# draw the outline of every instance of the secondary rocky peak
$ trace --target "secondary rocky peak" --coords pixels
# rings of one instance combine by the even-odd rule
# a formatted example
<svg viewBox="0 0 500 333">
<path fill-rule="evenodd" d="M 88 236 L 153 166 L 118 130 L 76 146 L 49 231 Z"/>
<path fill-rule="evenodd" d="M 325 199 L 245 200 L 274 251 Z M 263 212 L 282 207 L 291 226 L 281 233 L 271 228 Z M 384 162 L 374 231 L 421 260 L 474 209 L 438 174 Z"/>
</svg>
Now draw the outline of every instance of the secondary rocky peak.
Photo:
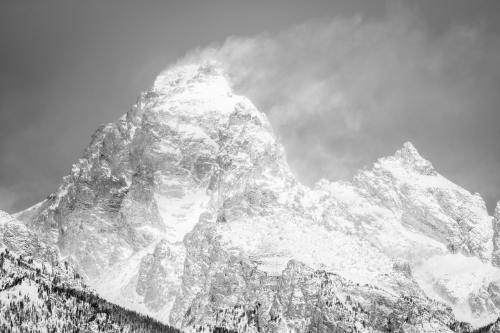
<svg viewBox="0 0 500 333">
<path fill-rule="evenodd" d="M 353 182 L 355 186 L 365 191 L 369 201 L 377 200 L 377 206 L 381 205 L 393 211 L 399 211 L 401 215 L 400 220 L 404 225 L 442 243 L 453 253 L 461 252 L 467 255 L 475 255 L 486 261 L 490 260 L 492 251 L 492 237 L 491 218 L 488 214 L 483 199 L 458 186 L 442 176 L 435 170 L 430 162 L 422 157 L 410 142 L 406 142 L 401 149 L 391 156 L 379 159 L 370 170 L 363 170 L 355 176 Z"/>
<path fill-rule="evenodd" d="M 405 166 L 409 167 L 418 172 L 424 175 L 436 175 L 437 173 L 431 163 L 431 162 L 423 158 L 412 143 L 408 141 L 403 144 L 403 147 L 394 154 L 395 158 L 400 160 Z"/>
</svg>

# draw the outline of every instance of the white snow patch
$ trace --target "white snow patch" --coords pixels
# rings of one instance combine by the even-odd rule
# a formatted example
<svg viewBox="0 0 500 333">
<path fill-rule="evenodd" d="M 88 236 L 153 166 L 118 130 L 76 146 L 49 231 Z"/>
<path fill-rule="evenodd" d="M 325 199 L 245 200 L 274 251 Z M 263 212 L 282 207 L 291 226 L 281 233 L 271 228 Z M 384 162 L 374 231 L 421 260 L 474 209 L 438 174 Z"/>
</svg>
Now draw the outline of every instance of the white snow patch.
<svg viewBox="0 0 500 333">
<path fill-rule="evenodd" d="M 210 198 L 204 189 L 200 189 L 189 194 L 179 198 L 156 193 L 155 198 L 158 206 L 159 214 L 166 228 L 165 237 L 170 243 L 181 242 L 186 234 L 192 230 L 194 226 L 198 223 L 200 214 L 206 210 Z"/>
<path fill-rule="evenodd" d="M 471 307 L 469 303 L 469 297 L 478 292 L 481 288 L 485 288 L 492 282 L 500 280 L 500 269 L 494 267 L 489 263 L 485 263 L 476 257 L 468 257 L 461 254 L 447 254 L 432 257 L 413 269 L 413 273 L 416 280 L 425 293 L 430 297 L 443 302 L 451 306 L 457 319 L 468 322 L 477 327 L 488 324 L 496 319 L 499 314 L 484 313 L 477 315 Z"/>
<path fill-rule="evenodd" d="M 378 275 L 392 270 L 392 261 L 368 243 L 337 231 L 328 231 L 322 226 L 309 221 L 290 217 L 281 217 L 276 219 L 268 218 L 243 219 L 225 224 L 220 226 L 221 240 L 229 250 L 257 260 L 262 262 L 260 268 L 270 274 L 276 274 L 284 270 L 288 260 L 295 259 L 315 269 L 325 269 L 339 274 L 356 282 L 363 283 L 372 283 L 376 280 Z"/>
<path fill-rule="evenodd" d="M 8 304 L 12 298 L 18 297 L 22 297 L 26 296 L 36 304 L 43 302 L 43 301 L 39 299 L 38 294 L 38 288 L 36 283 L 29 279 L 24 279 L 20 284 L 8 289 L 4 290 L 0 292 L 0 302 L 3 304 Z"/>
</svg>

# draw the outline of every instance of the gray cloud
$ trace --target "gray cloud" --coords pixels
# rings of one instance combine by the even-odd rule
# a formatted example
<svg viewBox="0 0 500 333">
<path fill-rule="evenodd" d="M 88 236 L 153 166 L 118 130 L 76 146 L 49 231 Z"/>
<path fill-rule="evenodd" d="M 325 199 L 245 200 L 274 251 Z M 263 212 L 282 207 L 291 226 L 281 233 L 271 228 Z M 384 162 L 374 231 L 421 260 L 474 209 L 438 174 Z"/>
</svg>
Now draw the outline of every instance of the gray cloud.
<svg viewBox="0 0 500 333">
<path fill-rule="evenodd" d="M 6 188 L 0 187 L 0 200 L 2 203 L 5 210 L 7 210 L 11 209 L 16 200 L 18 199 L 16 193 Z"/>
<path fill-rule="evenodd" d="M 389 6 L 383 19 L 367 20 L 360 16 L 327 20 L 314 20 L 276 34 L 264 34 L 253 37 L 230 37 L 224 43 L 195 51 L 187 55 L 181 62 L 197 61 L 207 58 L 217 59 L 226 66 L 237 91 L 248 96 L 268 114 L 274 127 L 287 149 L 289 161 L 300 179 L 310 184 L 323 177 L 331 179 L 349 179 L 357 169 L 370 164 L 378 157 L 390 154 L 407 140 L 412 141 L 424 156 L 430 159 L 442 174 L 472 191 L 482 193 L 491 208 L 500 196 L 500 65 L 500 41 L 497 35 L 489 34 L 483 24 L 453 25 L 438 34 L 432 33 L 415 12 L 405 6 Z"/>
</svg>

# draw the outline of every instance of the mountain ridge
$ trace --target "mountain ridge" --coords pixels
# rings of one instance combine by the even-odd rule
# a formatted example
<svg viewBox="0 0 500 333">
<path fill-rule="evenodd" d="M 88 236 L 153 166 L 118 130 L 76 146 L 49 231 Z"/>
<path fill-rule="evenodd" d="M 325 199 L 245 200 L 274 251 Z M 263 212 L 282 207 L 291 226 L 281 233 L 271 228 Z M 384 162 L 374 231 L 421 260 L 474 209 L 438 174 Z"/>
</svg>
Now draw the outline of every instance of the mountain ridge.
<svg viewBox="0 0 500 333">
<path fill-rule="evenodd" d="M 285 295 L 298 286 L 282 285 L 272 292 L 265 287 L 268 278 L 283 275 L 292 259 L 314 270 L 320 269 L 342 275 L 349 282 L 376 286 L 389 293 L 408 293 L 426 298 L 425 293 L 454 308 L 454 314 L 479 326 L 496 318 L 500 308 L 500 275 L 495 267 L 498 231 L 480 196 L 472 194 L 442 177 L 411 143 L 406 143 L 394 155 L 378 160 L 372 168 L 359 171 L 350 182 L 321 181 L 312 189 L 299 183 L 288 166 L 284 149 L 275 138 L 267 117 L 246 98 L 234 93 L 223 70 L 214 62 L 174 66 L 160 75 L 150 90 L 142 94 L 131 110 L 116 122 L 100 127 L 82 157 L 74 166 L 57 191 L 41 204 L 15 215 L 46 242 L 56 247 L 104 297 L 185 329 L 197 324 L 212 323 L 219 309 L 259 302 L 270 306 L 253 314 L 260 319 L 245 331 L 272 326 L 270 319 L 279 316 L 284 324 L 273 328 L 276 332 L 291 329 L 305 330 L 314 323 L 303 317 L 298 322 L 289 316 L 291 303 L 277 311 L 270 295 Z M 470 263 L 474 265 L 480 280 L 471 290 L 446 277 L 452 272 Z M 249 265 L 246 269 L 263 275 L 258 285 L 244 287 L 246 273 L 239 268 L 238 258 Z M 212 292 L 218 288 L 224 272 L 231 277 L 228 281 L 240 291 L 217 296 Z M 426 268 L 432 262 L 451 262 L 455 265 L 435 274 Z M 462 271 L 460 277 L 468 283 L 474 278 Z M 303 291 L 299 303 L 308 304 Z M 321 315 L 329 318 L 332 314 L 326 310 Z M 193 323 L 184 318 L 189 311 Z M 228 319 L 227 328 L 236 325 Z"/>
</svg>

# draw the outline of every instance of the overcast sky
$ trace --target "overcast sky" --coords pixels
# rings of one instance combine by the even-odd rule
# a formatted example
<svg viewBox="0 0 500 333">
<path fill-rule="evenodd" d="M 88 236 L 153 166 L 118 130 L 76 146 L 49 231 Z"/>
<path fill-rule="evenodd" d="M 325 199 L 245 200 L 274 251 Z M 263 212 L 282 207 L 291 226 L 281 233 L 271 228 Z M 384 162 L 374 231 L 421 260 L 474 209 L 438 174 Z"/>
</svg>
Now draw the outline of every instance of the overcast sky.
<svg viewBox="0 0 500 333">
<path fill-rule="evenodd" d="M 114 120 L 127 111 L 140 92 L 147 89 L 161 70 L 181 58 L 215 57 L 225 62 L 238 92 L 248 95 L 260 109 L 266 112 L 286 149 L 291 166 L 301 180 L 310 185 L 320 178 L 349 179 L 357 169 L 372 163 L 379 157 L 391 154 L 406 141 L 412 141 L 423 156 L 431 160 L 440 173 L 469 190 L 483 194 L 491 212 L 500 195 L 500 0 L 430 0 L 412 1 L 358 0 L 201 1 L 110 1 L 2 1 L 0 5 L 0 209 L 14 212 L 37 202 L 56 189 L 61 177 L 68 173 L 71 165 L 81 154 L 98 125 Z"/>
</svg>

